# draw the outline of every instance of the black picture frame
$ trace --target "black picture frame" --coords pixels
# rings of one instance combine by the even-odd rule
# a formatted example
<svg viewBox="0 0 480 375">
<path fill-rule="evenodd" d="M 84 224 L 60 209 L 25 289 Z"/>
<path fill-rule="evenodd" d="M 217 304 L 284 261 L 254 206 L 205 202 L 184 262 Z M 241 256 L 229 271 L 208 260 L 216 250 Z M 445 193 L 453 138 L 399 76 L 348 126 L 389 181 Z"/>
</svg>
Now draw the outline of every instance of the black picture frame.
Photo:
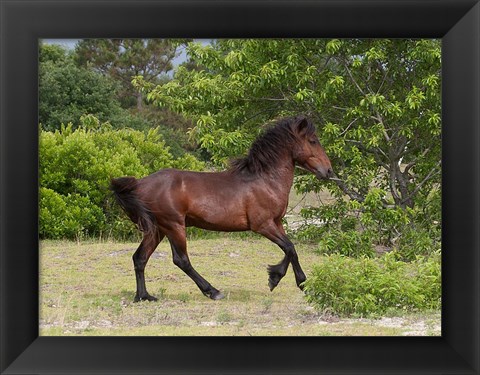
<svg viewBox="0 0 480 375">
<path fill-rule="evenodd" d="M 284 1 L 280 0 L 236 1 L 156 1 L 146 0 L 94 1 L 0 0 L 0 247 L 1 291 L 0 370 L 2 374 L 93 373 L 184 373 L 273 373 L 382 374 L 425 373 L 479 374 L 480 333 L 479 328 L 479 268 L 480 74 L 480 5 L 478 0 L 336 0 Z M 443 300 L 441 337 L 337 337 L 333 338 L 277 337 L 168 337 L 92 338 L 38 337 L 38 135 L 37 116 L 38 38 L 82 38 L 86 37 L 193 37 L 197 38 L 246 37 L 411 37 L 442 38 L 443 68 L 442 90 L 443 110 Z"/>
</svg>

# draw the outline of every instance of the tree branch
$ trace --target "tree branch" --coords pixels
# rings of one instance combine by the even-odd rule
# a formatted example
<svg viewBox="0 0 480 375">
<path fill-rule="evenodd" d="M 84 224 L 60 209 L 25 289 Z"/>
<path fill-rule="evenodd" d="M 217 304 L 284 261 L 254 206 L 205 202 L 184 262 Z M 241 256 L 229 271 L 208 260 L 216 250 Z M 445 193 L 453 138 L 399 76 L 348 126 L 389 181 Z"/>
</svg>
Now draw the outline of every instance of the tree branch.
<svg viewBox="0 0 480 375">
<path fill-rule="evenodd" d="M 352 81 L 357 88 L 363 96 L 367 96 L 366 95 L 353 76 L 353 75 L 348 67 L 346 62 L 344 61 L 343 60 L 343 64 L 346 70 Z"/>
<path fill-rule="evenodd" d="M 402 204 L 411 199 L 415 196 L 424 184 L 429 180 L 441 172 L 441 167 L 439 170 L 438 167 L 441 166 L 441 160 L 439 160 L 435 166 L 425 177 L 420 183 L 416 185 L 415 189 L 405 198 L 401 201 Z"/>
<path fill-rule="evenodd" d="M 388 134 L 386 130 L 384 122 L 382 117 L 378 111 L 376 111 L 376 115 L 374 116 L 369 116 L 373 119 L 379 122 L 383 127 L 383 133 L 384 137 L 387 142 L 390 142 L 391 138 Z"/>
<path fill-rule="evenodd" d="M 385 69 L 385 73 L 383 77 L 382 81 L 376 93 L 378 95 L 384 84 L 388 74 L 388 69 Z"/>
<path fill-rule="evenodd" d="M 407 164 L 403 173 L 405 174 L 416 164 L 418 160 L 425 157 L 427 153 L 431 150 L 431 147 L 429 147 L 423 151 L 421 155 L 419 155 L 413 160 Z M 415 149 L 413 149 L 409 151 L 413 153 Z M 406 154 L 408 152 L 404 152 L 403 154 L 402 152 L 402 156 Z M 419 147 L 415 148 L 418 149 Z"/>
<path fill-rule="evenodd" d="M 331 178 L 341 190 L 341 191 L 347 195 L 352 199 L 357 201 L 361 203 L 365 200 L 365 197 L 356 192 L 348 187 L 347 186 L 344 182 L 344 181 L 340 179 L 339 179 L 335 174 L 333 178 Z"/>
<path fill-rule="evenodd" d="M 354 119 L 354 120 L 349 123 L 349 125 L 338 135 L 340 136 L 344 135 L 348 130 L 351 126 L 352 125 L 359 119 L 357 118 Z"/>
<path fill-rule="evenodd" d="M 381 148 L 377 147 L 374 149 L 370 149 L 364 146 L 365 145 L 361 142 L 356 140 L 346 139 L 345 138 L 345 142 L 354 143 L 361 150 L 374 155 L 375 157 L 376 155 L 376 161 L 383 167 L 388 170 L 389 170 L 389 165 L 384 162 L 380 156 L 379 153 L 387 160 L 389 160 L 388 156 L 385 153 Z"/>
</svg>

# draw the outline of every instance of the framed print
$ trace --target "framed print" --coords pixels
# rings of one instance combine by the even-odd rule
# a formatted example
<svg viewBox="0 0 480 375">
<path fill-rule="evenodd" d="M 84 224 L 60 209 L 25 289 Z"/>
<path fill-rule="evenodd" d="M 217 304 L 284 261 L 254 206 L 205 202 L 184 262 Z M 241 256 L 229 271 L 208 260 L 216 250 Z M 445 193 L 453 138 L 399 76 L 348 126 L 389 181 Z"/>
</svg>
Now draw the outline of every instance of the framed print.
<svg viewBox="0 0 480 375">
<path fill-rule="evenodd" d="M 472 0 L 407 1 L 388 0 L 370 1 L 223 1 L 96 1 L 1 1 L 1 42 L 0 177 L 1 333 L 0 372 L 7 374 L 30 373 L 268 373 L 449 373 L 476 374 L 480 372 L 479 279 L 479 229 L 480 200 L 479 191 L 480 148 L 480 3 Z M 87 38 L 186 38 L 209 39 L 268 38 L 435 38 L 441 40 L 442 62 L 442 318 L 441 337 L 285 337 L 271 336 L 249 337 L 50 337 L 39 335 L 39 219 L 38 44 L 41 39 L 82 39 Z"/>
</svg>

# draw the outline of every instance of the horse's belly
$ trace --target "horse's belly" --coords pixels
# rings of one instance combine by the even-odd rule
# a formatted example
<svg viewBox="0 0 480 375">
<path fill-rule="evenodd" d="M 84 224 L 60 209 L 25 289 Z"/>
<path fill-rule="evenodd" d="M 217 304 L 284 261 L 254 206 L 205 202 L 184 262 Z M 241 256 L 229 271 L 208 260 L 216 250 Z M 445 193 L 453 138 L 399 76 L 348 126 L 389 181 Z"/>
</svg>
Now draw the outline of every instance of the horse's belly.
<svg viewBox="0 0 480 375">
<path fill-rule="evenodd" d="M 203 229 L 217 231 L 245 231 L 249 229 L 248 223 L 246 218 L 240 217 L 231 216 L 229 217 L 221 215 L 206 215 L 202 216 L 190 215 L 186 215 L 185 222 L 186 226 L 192 226 L 197 227 Z"/>
</svg>

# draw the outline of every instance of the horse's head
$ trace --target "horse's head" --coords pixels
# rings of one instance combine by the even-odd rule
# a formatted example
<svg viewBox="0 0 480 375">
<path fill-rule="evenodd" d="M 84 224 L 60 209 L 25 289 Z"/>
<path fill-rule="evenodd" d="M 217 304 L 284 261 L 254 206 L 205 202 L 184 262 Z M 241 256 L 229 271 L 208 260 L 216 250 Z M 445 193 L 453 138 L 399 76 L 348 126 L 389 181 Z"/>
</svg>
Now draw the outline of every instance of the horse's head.
<svg viewBox="0 0 480 375">
<path fill-rule="evenodd" d="M 293 151 L 293 158 L 298 166 L 315 174 L 318 179 L 328 179 L 334 175 L 330 161 L 319 141 L 315 131 L 315 127 L 304 117 L 298 117 L 292 127 L 297 139 Z"/>
</svg>

